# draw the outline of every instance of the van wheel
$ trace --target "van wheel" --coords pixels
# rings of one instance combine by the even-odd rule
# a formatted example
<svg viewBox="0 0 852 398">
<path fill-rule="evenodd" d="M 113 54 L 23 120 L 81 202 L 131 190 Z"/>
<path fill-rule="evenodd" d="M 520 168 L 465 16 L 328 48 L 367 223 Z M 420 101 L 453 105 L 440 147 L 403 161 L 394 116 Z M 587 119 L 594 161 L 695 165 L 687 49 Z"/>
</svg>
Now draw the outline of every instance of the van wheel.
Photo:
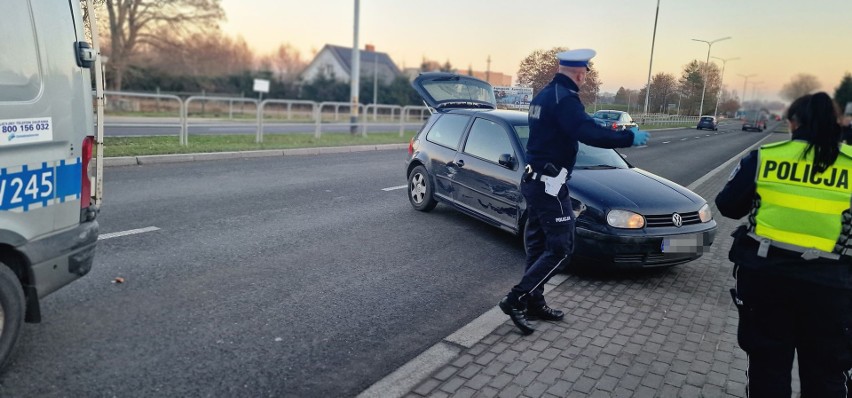
<svg viewBox="0 0 852 398">
<path fill-rule="evenodd" d="M 410 202 L 415 210 L 426 212 L 430 211 L 436 207 L 437 203 L 433 196 L 433 187 L 429 176 L 424 166 L 416 166 L 409 175 L 408 182 L 408 194 Z"/>
<path fill-rule="evenodd" d="M 25 297 L 20 283 L 14 272 L 0 261 L 0 371 L 7 362 L 20 332 L 23 323 L 25 311 Z"/>
</svg>

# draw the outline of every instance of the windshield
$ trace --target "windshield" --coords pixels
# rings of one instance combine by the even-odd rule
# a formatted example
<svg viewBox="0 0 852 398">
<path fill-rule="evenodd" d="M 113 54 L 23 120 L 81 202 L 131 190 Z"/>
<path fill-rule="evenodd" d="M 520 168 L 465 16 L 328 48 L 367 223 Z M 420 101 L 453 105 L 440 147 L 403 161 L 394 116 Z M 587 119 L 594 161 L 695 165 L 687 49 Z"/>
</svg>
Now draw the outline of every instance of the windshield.
<svg viewBox="0 0 852 398">
<path fill-rule="evenodd" d="M 518 137 L 522 147 L 525 152 L 529 138 L 530 129 L 528 125 L 513 125 L 514 129 Z"/>
<path fill-rule="evenodd" d="M 624 160 L 615 150 L 593 147 L 579 142 L 579 147 L 576 160 L 575 168 L 590 168 L 601 167 L 624 168 L 630 168 Z M 513 125 L 514 129 L 524 150 L 525 150 L 529 139 L 530 130 L 528 125 Z"/>
<path fill-rule="evenodd" d="M 613 149 L 597 148 L 579 142 L 579 147 L 576 160 L 575 168 L 589 168 L 602 167 L 625 168 L 629 167 L 622 157 Z"/>
</svg>

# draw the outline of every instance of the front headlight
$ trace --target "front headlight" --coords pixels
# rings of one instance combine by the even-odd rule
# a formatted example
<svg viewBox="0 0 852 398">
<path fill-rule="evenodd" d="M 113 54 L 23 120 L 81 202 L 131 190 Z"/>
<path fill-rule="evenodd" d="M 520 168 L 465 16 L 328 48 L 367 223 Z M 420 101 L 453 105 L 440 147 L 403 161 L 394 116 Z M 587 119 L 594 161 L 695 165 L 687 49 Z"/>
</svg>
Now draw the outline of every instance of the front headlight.
<svg viewBox="0 0 852 398">
<path fill-rule="evenodd" d="M 702 223 L 705 222 L 712 220 L 712 212 L 709 205 L 705 203 L 698 212 L 699 217 Z"/>
<path fill-rule="evenodd" d="M 607 215 L 607 223 L 611 226 L 618 228 L 623 228 L 634 229 L 643 228 L 645 224 L 645 220 L 643 216 L 633 212 L 624 210 L 611 210 Z"/>
</svg>

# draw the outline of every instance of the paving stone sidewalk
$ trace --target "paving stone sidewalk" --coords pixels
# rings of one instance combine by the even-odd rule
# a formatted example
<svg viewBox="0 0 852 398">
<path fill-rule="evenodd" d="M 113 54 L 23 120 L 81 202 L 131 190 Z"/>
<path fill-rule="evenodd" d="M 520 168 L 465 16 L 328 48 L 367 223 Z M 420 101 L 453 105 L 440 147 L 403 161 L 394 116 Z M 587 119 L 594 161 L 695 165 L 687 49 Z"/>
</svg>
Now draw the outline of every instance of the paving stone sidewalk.
<svg viewBox="0 0 852 398">
<path fill-rule="evenodd" d="M 698 260 L 658 272 L 616 277 L 569 275 L 568 279 L 547 294 L 549 305 L 566 311 L 566 319 L 558 323 L 539 322 L 537 332 L 523 337 L 508 320 L 470 348 L 463 347 L 453 361 L 439 368 L 412 389 L 405 397 L 745 397 L 747 358 L 736 342 L 738 316 L 728 290 L 733 286 L 732 265 L 726 257 L 732 242 L 730 234 L 741 222 L 722 217 L 714 207 L 714 216 L 718 224 L 716 239 L 711 248 Z M 734 164 L 693 189 L 711 203 L 724 184 Z M 798 377 L 794 368 L 794 396 L 799 394 Z"/>
</svg>

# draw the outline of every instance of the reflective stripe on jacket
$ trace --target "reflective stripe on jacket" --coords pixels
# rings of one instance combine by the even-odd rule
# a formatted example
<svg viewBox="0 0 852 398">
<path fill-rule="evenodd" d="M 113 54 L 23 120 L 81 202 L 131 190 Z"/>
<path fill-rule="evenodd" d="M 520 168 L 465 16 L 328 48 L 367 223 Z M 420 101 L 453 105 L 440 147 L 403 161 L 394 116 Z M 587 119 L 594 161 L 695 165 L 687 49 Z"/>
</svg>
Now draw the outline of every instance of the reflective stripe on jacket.
<svg viewBox="0 0 852 398">
<path fill-rule="evenodd" d="M 822 173 L 813 173 L 813 149 L 806 158 L 802 156 L 807 142 L 794 140 L 764 146 L 759 150 L 756 182 L 759 199 L 754 217 L 750 218 L 754 233 L 761 237 L 786 244 L 833 253 L 842 253 L 849 234 L 851 214 L 852 192 L 849 179 L 852 172 L 852 157 L 841 151 L 834 164 Z M 843 232 L 844 223 L 847 227 Z"/>
</svg>

